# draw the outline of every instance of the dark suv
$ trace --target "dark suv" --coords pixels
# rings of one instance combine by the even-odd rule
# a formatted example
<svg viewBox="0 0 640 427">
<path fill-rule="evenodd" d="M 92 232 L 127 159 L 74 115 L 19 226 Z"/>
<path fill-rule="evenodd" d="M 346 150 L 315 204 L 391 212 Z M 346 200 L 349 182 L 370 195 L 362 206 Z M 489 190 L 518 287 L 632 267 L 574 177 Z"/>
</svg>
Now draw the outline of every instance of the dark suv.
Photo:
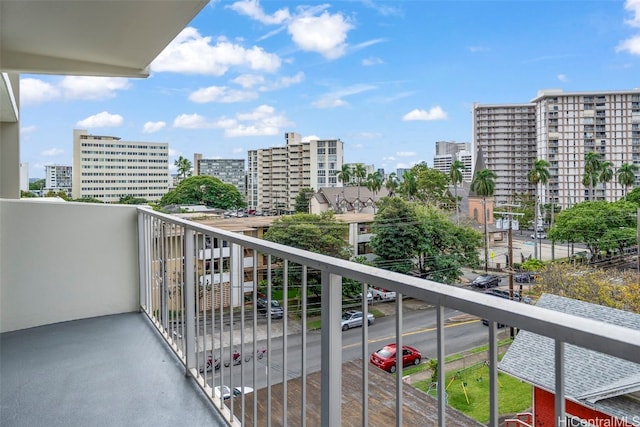
<svg viewBox="0 0 640 427">
<path fill-rule="evenodd" d="M 481 288 L 490 288 L 499 286 L 501 281 L 501 277 L 494 275 L 482 275 L 477 277 L 471 282 L 471 286 Z"/>
</svg>

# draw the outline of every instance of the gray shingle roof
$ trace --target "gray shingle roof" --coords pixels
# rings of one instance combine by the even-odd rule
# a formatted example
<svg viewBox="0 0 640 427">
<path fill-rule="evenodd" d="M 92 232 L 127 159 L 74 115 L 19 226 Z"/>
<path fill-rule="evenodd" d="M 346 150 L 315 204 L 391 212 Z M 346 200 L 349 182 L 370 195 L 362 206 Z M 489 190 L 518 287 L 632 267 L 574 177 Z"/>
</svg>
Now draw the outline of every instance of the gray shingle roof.
<svg viewBox="0 0 640 427">
<path fill-rule="evenodd" d="M 565 347 L 565 396 L 569 399 L 615 417 L 626 418 L 633 426 L 640 426 L 640 401 L 627 396 L 640 390 L 640 365 L 635 363 L 568 344 Z M 553 392 L 555 385 L 554 362 L 554 343 L 552 339 L 526 331 L 520 331 L 499 365 L 499 369 L 543 389 Z M 538 300 L 538 306 L 625 327 L 640 330 L 640 315 L 633 313 L 549 294 L 545 294 Z"/>
</svg>

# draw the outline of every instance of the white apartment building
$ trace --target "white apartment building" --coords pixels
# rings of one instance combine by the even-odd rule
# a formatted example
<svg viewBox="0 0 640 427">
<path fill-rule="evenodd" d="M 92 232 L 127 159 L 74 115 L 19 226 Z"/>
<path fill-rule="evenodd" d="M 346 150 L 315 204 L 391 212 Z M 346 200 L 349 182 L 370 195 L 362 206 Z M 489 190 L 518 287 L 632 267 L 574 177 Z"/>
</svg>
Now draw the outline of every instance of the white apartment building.
<svg viewBox="0 0 640 427">
<path fill-rule="evenodd" d="M 610 183 L 600 183 L 595 190 L 595 200 L 616 201 L 624 196 L 624 187 L 618 184 L 615 172 L 624 163 L 640 165 L 640 88 L 631 90 L 586 92 L 571 92 L 565 93 L 560 90 L 541 90 L 533 101 L 536 111 L 537 157 L 549 161 L 550 183 L 542 189 L 542 199 L 547 203 L 553 202 L 565 208 L 586 200 L 590 200 L 589 188 L 582 184 L 584 173 L 585 155 L 592 151 L 600 154 L 602 162 L 610 162 L 615 175 Z"/>
<path fill-rule="evenodd" d="M 150 201 L 158 200 L 169 191 L 170 180 L 167 143 L 122 141 L 120 137 L 110 136 L 91 135 L 85 130 L 74 130 L 73 183 L 73 198 L 94 198 L 107 202 L 118 202 L 121 197 L 130 196 L 146 199 Z"/>
<path fill-rule="evenodd" d="M 465 169 L 462 173 L 464 182 L 471 182 L 473 174 L 474 158 L 471 149 L 471 143 L 466 142 L 444 141 L 436 141 L 436 150 L 433 163 L 433 168 L 442 172 L 448 175 L 454 161 L 458 160 L 464 165 Z"/>
<path fill-rule="evenodd" d="M 533 194 L 535 188 L 529 183 L 527 174 L 537 157 L 536 148 L 536 136 L 535 103 L 519 104 L 487 105 L 473 104 L 473 144 L 476 156 L 481 156 L 484 166 L 496 174 L 494 197 L 496 204 L 513 203 L 515 194 Z"/>
<path fill-rule="evenodd" d="M 249 209 L 273 213 L 288 213 L 294 210 L 295 200 L 300 190 L 304 188 L 311 188 L 315 190 L 321 187 L 333 187 L 340 186 L 337 180 L 337 174 L 343 163 L 343 142 L 339 139 L 302 141 L 301 135 L 289 131 L 285 136 L 285 146 L 252 150 L 248 150 L 247 195 L 247 202 Z"/>
<path fill-rule="evenodd" d="M 534 192 L 533 186 L 528 183 L 527 175 L 536 159 L 543 159 L 549 162 L 550 179 L 548 185 L 542 187 L 541 200 L 544 204 L 553 202 L 565 209 L 590 198 L 589 189 L 583 185 L 585 155 L 591 151 L 601 154 L 601 161 L 611 163 L 614 174 L 623 163 L 640 165 L 640 89 L 613 91 L 569 92 L 553 89 L 539 91 L 537 96 L 528 104 L 474 105 L 474 147 L 478 155 L 482 155 L 487 168 L 497 174 L 495 195 L 497 203 L 511 202 L 514 193 Z M 611 182 L 597 184 L 595 200 L 615 201 L 623 197 L 624 190 L 615 177 Z"/>
<path fill-rule="evenodd" d="M 355 177 L 353 173 L 357 165 L 361 165 L 365 171 L 365 177 L 361 181 L 361 185 L 364 185 L 367 176 L 377 171 L 374 165 L 368 165 L 361 163 L 346 163 L 350 168 L 352 172 L 348 185 L 357 185 L 359 180 Z M 339 186 L 343 186 L 345 184 L 341 182 Z"/>
<path fill-rule="evenodd" d="M 63 191 L 70 196 L 72 195 L 72 183 L 73 179 L 72 172 L 72 166 L 66 165 L 45 165 L 45 185 L 44 192 L 46 193 L 50 191 L 56 192 Z"/>
<path fill-rule="evenodd" d="M 235 186 L 242 195 L 246 195 L 246 183 L 245 179 L 246 175 L 244 159 L 204 159 L 200 153 L 194 153 L 194 175 L 200 175 L 211 176 L 219 179 L 224 183 L 231 184 Z"/>
</svg>

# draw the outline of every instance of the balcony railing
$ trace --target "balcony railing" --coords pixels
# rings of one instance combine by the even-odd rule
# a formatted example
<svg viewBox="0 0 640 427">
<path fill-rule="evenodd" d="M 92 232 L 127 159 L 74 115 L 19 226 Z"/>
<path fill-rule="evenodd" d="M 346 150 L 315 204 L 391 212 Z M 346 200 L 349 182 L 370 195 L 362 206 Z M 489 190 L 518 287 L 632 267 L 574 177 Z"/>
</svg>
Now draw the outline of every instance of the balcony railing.
<svg viewBox="0 0 640 427">
<path fill-rule="evenodd" d="M 446 285 L 322 255 L 202 225 L 142 208 L 138 210 L 141 306 L 185 366 L 185 373 L 192 376 L 226 419 L 234 425 L 251 425 L 254 420 L 279 425 L 296 424 L 293 419 L 302 420 L 299 425 L 307 425 L 308 411 L 318 410 L 322 426 L 370 425 L 368 354 L 369 331 L 366 321 L 362 328 L 361 343 L 363 361 L 361 371 L 360 418 L 356 420 L 342 418 L 342 333 L 340 328 L 343 277 L 362 283 L 363 292 L 369 285 L 397 292 L 395 311 L 395 341 L 398 349 L 402 347 L 405 330 L 403 323 L 403 297 L 413 298 L 434 305 L 437 316 L 437 366 L 445 366 L 445 307 L 488 319 L 490 402 L 490 426 L 498 426 L 498 324 L 506 324 L 550 338 L 555 341 L 555 368 L 556 418 L 561 426 L 565 419 L 564 372 L 563 353 L 566 344 L 572 344 L 635 362 L 640 364 L 640 331 L 633 330 L 542 308 L 500 299 L 465 289 Z M 270 306 L 277 285 L 286 296 L 293 289 L 298 289 L 299 303 L 294 306 L 283 297 L 284 317 L 276 340 L 276 322 L 267 315 L 266 328 L 260 329 L 257 320 L 261 313 L 256 306 L 259 286 Z M 307 316 L 313 308 L 307 298 L 310 287 L 317 284 L 321 289 L 321 324 L 320 349 L 311 345 L 307 331 Z M 450 415 L 445 398 L 445 371 L 439 369 L 437 386 L 437 418 L 439 426 L 445 426 Z M 395 378 L 395 424 L 403 426 L 404 388 L 409 387 L 398 374 Z M 222 385 L 249 387 L 254 391 L 225 400 L 214 391 Z M 320 371 L 319 406 L 310 405 L 309 376 Z M 288 342 L 292 323 L 288 319 L 294 315 L 300 318 L 300 335 L 296 342 Z M 219 251 L 215 255 L 203 250 L 208 240 L 229 249 L 228 259 Z M 294 375 L 299 379 L 299 391 L 289 391 L 288 379 Z M 365 319 L 367 314 L 366 292 L 363 293 L 362 305 Z M 240 353 L 241 363 L 233 363 L 235 352 Z M 252 254 L 250 268 L 246 262 L 247 253 Z M 321 361 L 314 363 L 314 356 L 319 353 Z M 252 285 L 245 295 L 247 280 Z M 205 276 L 212 278 L 210 283 L 203 282 Z"/>
</svg>

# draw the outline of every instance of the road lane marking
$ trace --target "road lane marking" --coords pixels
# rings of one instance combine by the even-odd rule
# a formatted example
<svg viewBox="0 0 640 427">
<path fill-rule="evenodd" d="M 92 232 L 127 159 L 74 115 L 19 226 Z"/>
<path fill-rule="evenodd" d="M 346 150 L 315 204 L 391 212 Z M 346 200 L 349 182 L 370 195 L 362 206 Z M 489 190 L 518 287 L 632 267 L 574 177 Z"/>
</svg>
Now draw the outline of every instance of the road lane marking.
<svg viewBox="0 0 640 427">
<path fill-rule="evenodd" d="M 437 330 L 437 327 L 433 327 L 431 328 L 426 328 L 404 333 L 402 335 L 403 337 L 423 333 L 431 332 Z M 448 325 L 445 325 L 444 328 L 449 328 L 466 325 L 474 323 L 480 322 L 480 319 L 471 320 Z M 395 336 L 388 337 L 368 340 L 367 344 L 372 344 L 378 342 L 387 341 L 395 338 Z M 361 343 L 355 343 L 341 347 L 345 349 L 352 347 L 359 347 Z"/>
</svg>

